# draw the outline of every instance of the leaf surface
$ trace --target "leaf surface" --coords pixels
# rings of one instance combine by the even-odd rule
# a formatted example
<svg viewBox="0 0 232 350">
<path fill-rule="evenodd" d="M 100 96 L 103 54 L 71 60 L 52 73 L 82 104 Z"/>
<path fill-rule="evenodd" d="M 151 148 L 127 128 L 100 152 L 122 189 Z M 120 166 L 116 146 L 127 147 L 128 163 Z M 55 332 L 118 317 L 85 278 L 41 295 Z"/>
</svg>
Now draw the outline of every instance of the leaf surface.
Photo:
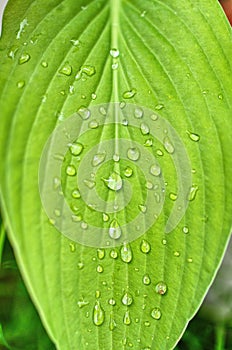
<svg viewBox="0 0 232 350">
<path fill-rule="evenodd" d="M 0 166 L 1 204 L 11 240 L 27 286 L 47 330 L 57 349 L 152 349 L 156 350 L 173 349 L 189 321 L 197 310 L 213 278 L 222 258 L 231 227 L 231 103 L 232 99 L 231 62 L 232 51 L 230 27 L 217 1 L 209 0 L 194 1 L 120 0 L 105 1 L 43 0 L 9 1 L 4 20 L 3 33 L 0 45 L 1 58 L 0 75 L 0 109 L 1 113 Z M 46 208 L 47 194 L 57 192 L 54 200 Z M 71 211 L 70 222 L 63 217 L 68 207 Z M 65 154 L 59 154 L 65 139 L 67 148 Z M 56 161 L 60 161 L 60 172 L 55 177 Z M 107 236 L 107 232 L 121 236 L 114 240 Z M 60 196 L 67 199 L 65 208 L 64 202 L 59 203 Z M 74 115 L 75 124 L 68 126 Z M 77 185 L 86 187 L 78 192 Z"/>
</svg>

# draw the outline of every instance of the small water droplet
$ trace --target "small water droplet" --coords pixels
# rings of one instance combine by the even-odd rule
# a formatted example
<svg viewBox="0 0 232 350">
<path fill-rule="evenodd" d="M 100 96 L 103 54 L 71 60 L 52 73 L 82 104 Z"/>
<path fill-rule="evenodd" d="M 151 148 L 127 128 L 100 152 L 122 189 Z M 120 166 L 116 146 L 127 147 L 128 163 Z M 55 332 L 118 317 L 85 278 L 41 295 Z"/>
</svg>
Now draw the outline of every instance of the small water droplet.
<svg viewBox="0 0 232 350">
<path fill-rule="evenodd" d="M 163 245 L 166 245 L 167 244 L 167 240 L 165 239 L 163 239 L 162 242 Z"/>
<path fill-rule="evenodd" d="M 77 304 L 79 308 L 83 308 L 85 306 L 89 304 L 89 302 L 84 300 L 85 299 L 82 299 L 78 301 Z"/>
<path fill-rule="evenodd" d="M 102 265 L 98 265 L 96 269 L 96 270 L 98 273 L 102 273 L 104 270 L 103 266 Z"/>
<path fill-rule="evenodd" d="M 24 87 L 25 85 L 25 81 L 23 80 L 17 82 L 17 87 L 20 89 Z"/>
<path fill-rule="evenodd" d="M 110 55 L 114 58 L 118 58 L 120 54 L 119 50 L 115 48 L 112 48 L 110 51 Z"/>
<path fill-rule="evenodd" d="M 193 185 L 190 189 L 188 196 L 188 200 L 191 201 L 193 201 L 196 197 L 197 193 L 199 189 L 200 188 L 196 185 Z"/>
<path fill-rule="evenodd" d="M 121 176 L 115 172 L 113 172 L 109 177 L 108 179 L 103 179 L 104 182 L 108 188 L 114 191 L 118 191 L 122 188 L 123 184 Z"/>
<path fill-rule="evenodd" d="M 117 259 L 118 257 L 118 252 L 117 251 L 113 249 L 113 250 L 110 251 L 110 257 L 114 259 Z"/>
<path fill-rule="evenodd" d="M 170 154 L 173 154 L 175 150 L 175 149 L 169 138 L 166 136 L 163 141 L 165 150 Z"/>
<path fill-rule="evenodd" d="M 150 169 L 150 173 L 155 176 L 159 176 L 161 173 L 161 169 L 159 165 L 157 164 L 155 164 L 151 166 Z"/>
<path fill-rule="evenodd" d="M 109 220 L 109 215 L 105 213 L 103 213 L 102 216 L 102 218 L 104 222 L 108 222 Z"/>
<path fill-rule="evenodd" d="M 75 176 L 76 174 L 76 168 L 72 165 L 68 165 L 66 168 L 66 174 L 70 176 Z"/>
<path fill-rule="evenodd" d="M 157 149 L 156 154 L 159 156 L 163 156 L 164 154 L 162 150 L 161 149 Z"/>
<path fill-rule="evenodd" d="M 70 76 L 72 73 L 72 67 L 67 61 L 61 68 L 59 71 L 60 74 L 62 74 L 66 76 Z"/>
<path fill-rule="evenodd" d="M 96 93 L 92 93 L 91 96 L 92 100 L 96 100 L 97 96 L 97 94 Z"/>
<path fill-rule="evenodd" d="M 84 263 L 83 262 L 79 262 L 77 265 L 78 269 L 81 270 L 84 268 Z"/>
<path fill-rule="evenodd" d="M 76 250 L 76 244 L 72 242 L 70 243 L 69 244 L 70 250 L 71 252 L 75 252 Z"/>
<path fill-rule="evenodd" d="M 187 261 L 188 263 L 192 263 L 193 261 L 193 259 L 192 258 L 188 258 Z"/>
<path fill-rule="evenodd" d="M 183 233 L 188 234 L 189 232 L 189 228 L 186 226 L 185 225 L 182 229 Z"/>
<path fill-rule="evenodd" d="M 177 197 L 177 194 L 171 192 L 169 195 L 169 197 L 172 201 L 176 201 Z"/>
<path fill-rule="evenodd" d="M 91 113 L 89 109 L 84 106 L 82 106 L 78 109 L 78 113 L 80 117 L 84 120 L 86 120 L 90 117 Z"/>
<path fill-rule="evenodd" d="M 96 120 L 91 120 L 93 121 L 90 121 L 88 125 L 90 127 L 88 128 L 94 129 L 98 128 L 99 124 Z"/>
<path fill-rule="evenodd" d="M 153 140 L 152 139 L 148 139 L 144 142 L 144 146 L 146 147 L 150 147 L 153 146 Z"/>
<path fill-rule="evenodd" d="M 151 248 L 151 247 L 148 241 L 144 239 L 143 239 L 140 245 L 140 248 L 141 252 L 145 253 L 146 254 L 150 252 Z"/>
<path fill-rule="evenodd" d="M 197 142 L 200 140 L 200 135 L 198 134 L 187 131 L 187 133 L 189 137 L 192 141 Z"/>
<path fill-rule="evenodd" d="M 130 325 L 131 324 L 131 320 L 129 311 L 126 311 L 123 319 L 123 323 L 126 325 Z"/>
<path fill-rule="evenodd" d="M 72 192 L 72 197 L 76 199 L 78 199 L 82 196 L 81 195 L 78 189 L 74 189 Z"/>
<path fill-rule="evenodd" d="M 119 65 L 118 62 L 114 62 L 116 63 L 113 63 L 111 67 L 112 67 L 113 70 L 117 70 Z"/>
<path fill-rule="evenodd" d="M 8 57 L 12 59 L 14 59 L 16 54 L 18 50 L 18 47 L 16 46 L 12 46 L 9 51 L 8 53 Z"/>
<path fill-rule="evenodd" d="M 159 308 L 154 308 L 151 312 L 151 317 L 157 320 L 159 320 L 161 317 L 162 316 L 161 311 Z"/>
<path fill-rule="evenodd" d="M 112 298 L 108 300 L 108 303 L 113 306 L 117 305 L 116 304 L 116 303 L 115 299 Z"/>
<path fill-rule="evenodd" d="M 71 39 L 70 42 L 73 46 L 77 47 L 80 46 L 81 43 L 80 42 L 78 39 Z"/>
<path fill-rule="evenodd" d="M 128 167 L 126 167 L 124 171 L 124 175 L 129 178 L 130 177 L 133 175 L 133 171 L 132 168 Z"/>
<path fill-rule="evenodd" d="M 21 55 L 18 61 L 19 64 L 21 65 L 29 61 L 31 57 L 28 53 L 25 53 Z"/>
<path fill-rule="evenodd" d="M 102 260 L 103 258 L 104 260 L 105 254 L 105 250 L 103 249 L 99 249 L 101 248 L 97 249 L 97 255 L 98 259 Z"/>
<path fill-rule="evenodd" d="M 107 111 L 105 107 L 101 106 L 99 109 L 99 112 L 104 116 L 108 115 L 107 114 Z"/>
<path fill-rule="evenodd" d="M 147 209 L 148 208 L 144 205 L 140 204 L 139 206 L 138 204 L 139 209 L 142 213 L 146 213 Z"/>
<path fill-rule="evenodd" d="M 223 95 L 222 94 L 218 94 L 218 98 L 219 100 L 223 100 Z"/>
<path fill-rule="evenodd" d="M 145 185 L 145 186 L 148 190 L 152 190 L 153 188 L 153 184 L 149 181 L 147 181 Z"/>
<path fill-rule="evenodd" d="M 110 224 L 109 232 L 109 236 L 114 239 L 117 239 L 121 237 L 122 232 L 120 227 L 116 219 L 113 219 Z"/>
<path fill-rule="evenodd" d="M 154 114 L 153 113 L 150 117 L 153 121 L 157 121 L 158 119 L 158 115 Z"/>
<path fill-rule="evenodd" d="M 133 256 L 131 248 L 129 244 L 124 242 L 123 246 L 122 246 L 120 251 L 121 255 L 122 262 L 123 261 L 127 263 L 130 263 L 132 260 Z"/>
<path fill-rule="evenodd" d="M 43 68 L 47 68 L 48 67 L 48 63 L 46 61 L 42 61 L 41 64 L 41 65 Z"/>
<path fill-rule="evenodd" d="M 96 299 L 100 298 L 101 294 L 101 293 L 98 289 L 97 291 L 96 289 L 95 294 Z"/>
<path fill-rule="evenodd" d="M 132 295 L 127 292 L 123 295 L 123 296 L 121 300 L 124 305 L 128 306 L 132 304 L 133 303 L 133 299 Z"/>
<path fill-rule="evenodd" d="M 137 90 L 136 89 L 132 89 L 128 91 L 126 91 L 124 92 L 122 96 L 123 96 L 124 99 L 129 99 L 134 97 L 137 92 Z"/>
<path fill-rule="evenodd" d="M 151 282 L 150 276 L 147 274 L 146 273 L 143 277 L 142 282 L 143 280 L 144 285 L 149 285 Z"/>
<path fill-rule="evenodd" d="M 101 306 L 100 302 L 98 301 L 96 301 L 93 312 L 93 323 L 97 326 L 101 326 L 104 322 L 105 317 L 105 313 Z"/>
<path fill-rule="evenodd" d="M 120 156 L 118 154 L 114 154 L 113 157 L 113 159 L 115 162 L 119 162 L 120 160 Z"/>
<path fill-rule="evenodd" d="M 87 229 L 88 228 L 88 224 L 87 223 L 83 221 L 81 224 L 81 228 L 83 229 Z"/>
<path fill-rule="evenodd" d="M 134 117 L 138 119 L 142 118 L 144 113 L 142 109 L 137 107 L 136 109 L 135 107 L 134 116 Z"/>
<path fill-rule="evenodd" d="M 179 257 L 180 256 L 180 252 L 178 251 L 176 251 L 172 254 L 176 257 Z"/>
<path fill-rule="evenodd" d="M 162 110 L 164 108 L 164 104 L 160 103 L 156 105 L 155 108 L 157 110 Z"/>
<path fill-rule="evenodd" d="M 95 167 L 102 163 L 105 159 L 106 155 L 105 151 L 104 153 L 99 153 L 95 155 L 94 156 L 92 161 L 92 165 Z"/>
<path fill-rule="evenodd" d="M 148 125 L 144 123 L 141 123 L 140 128 L 142 135 L 146 135 L 150 133 L 150 130 Z"/>
<path fill-rule="evenodd" d="M 72 215 L 72 218 L 73 222 L 80 222 L 82 220 L 82 216 L 80 215 Z M 78 207 L 77 209 L 76 207 L 77 210 L 74 209 L 76 208 L 74 208 L 72 209 L 75 211 L 78 211 Z"/>
<path fill-rule="evenodd" d="M 116 327 L 117 326 L 115 321 L 113 317 L 113 312 L 111 312 L 110 315 L 109 327 L 110 331 L 113 331 Z"/>
<path fill-rule="evenodd" d="M 70 146 L 69 144 L 69 149 L 71 153 L 73 156 L 77 156 L 81 154 L 83 150 L 83 148 L 84 148 L 82 144 L 77 142 L 72 143 Z"/>
<path fill-rule="evenodd" d="M 155 289 L 156 293 L 162 295 L 166 294 L 167 290 L 167 286 L 166 283 L 161 281 L 162 282 L 157 283 L 155 287 Z"/>
<path fill-rule="evenodd" d="M 86 74 L 88 76 L 93 76 L 96 72 L 95 67 L 90 65 L 83 65 L 80 69 L 82 73 Z"/>
<path fill-rule="evenodd" d="M 144 323 L 145 327 L 150 327 L 150 322 L 149 321 L 145 321 Z"/>
<path fill-rule="evenodd" d="M 135 161 L 139 159 L 140 155 L 140 153 L 138 149 L 136 148 L 129 148 L 127 152 L 127 157 L 131 160 Z"/>
</svg>

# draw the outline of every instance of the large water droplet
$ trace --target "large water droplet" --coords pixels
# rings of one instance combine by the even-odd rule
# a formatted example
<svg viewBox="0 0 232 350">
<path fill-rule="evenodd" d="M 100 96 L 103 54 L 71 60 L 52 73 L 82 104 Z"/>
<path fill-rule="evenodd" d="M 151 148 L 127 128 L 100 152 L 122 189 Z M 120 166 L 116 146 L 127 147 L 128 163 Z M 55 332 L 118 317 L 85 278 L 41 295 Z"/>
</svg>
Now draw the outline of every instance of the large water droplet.
<svg viewBox="0 0 232 350">
<path fill-rule="evenodd" d="M 115 58 L 119 57 L 120 53 L 118 49 L 114 48 L 113 47 L 110 51 L 110 55 L 114 58 Z"/>
<path fill-rule="evenodd" d="M 132 89 L 128 91 L 125 91 L 123 94 L 123 98 L 125 99 L 129 99 L 134 97 L 137 91 L 136 89 Z"/>
<path fill-rule="evenodd" d="M 167 286 L 165 282 L 161 281 L 162 282 L 157 283 L 155 287 L 155 290 L 157 294 L 164 295 L 167 291 Z"/>
<path fill-rule="evenodd" d="M 86 120 L 90 117 L 91 113 L 89 109 L 84 106 L 82 106 L 78 109 L 78 113 L 80 117 L 84 120 Z"/>
<path fill-rule="evenodd" d="M 121 237 L 122 232 L 120 227 L 116 219 L 113 219 L 110 224 L 109 232 L 109 236 L 114 239 L 117 239 Z"/>
<path fill-rule="evenodd" d="M 150 169 L 150 173 L 155 176 L 159 176 L 161 173 L 161 169 L 159 165 L 157 164 L 155 164 L 151 166 Z"/>
<path fill-rule="evenodd" d="M 150 252 L 151 248 L 151 247 L 148 241 L 143 239 L 140 246 L 140 250 L 144 253 L 146 254 Z"/>
<path fill-rule="evenodd" d="M 140 128 L 142 134 L 145 135 L 149 134 L 150 133 L 150 129 L 148 125 L 144 123 L 141 123 Z"/>
<path fill-rule="evenodd" d="M 130 325 L 131 324 L 131 320 L 129 311 L 126 311 L 123 319 L 123 323 L 126 325 Z"/>
<path fill-rule="evenodd" d="M 200 135 L 198 134 L 187 131 L 188 134 L 190 139 L 195 142 L 198 142 L 200 139 Z"/>
<path fill-rule="evenodd" d="M 104 323 L 105 315 L 104 310 L 103 310 L 99 301 L 96 301 L 93 312 L 93 323 L 97 326 L 99 326 L 103 324 Z"/>
<path fill-rule="evenodd" d="M 173 154 L 175 150 L 175 149 L 169 138 L 166 136 L 163 141 L 164 143 L 164 147 L 166 151 L 170 154 Z"/>
<path fill-rule="evenodd" d="M 120 250 L 122 262 L 123 261 L 127 263 L 130 263 L 132 261 L 133 255 L 131 248 L 129 244 L 130 243 L 124 243 Z"/>
<path fill-rule="evenodd" d="M 199 187 L 197 185 L 193 185 L 190 189 L 189 193 L 188 198 L 189 201 L 193 201 L 196 197 L 197 191 L 198 193 Z"/>
<path fill-rule="evenodd" d="M 150 276 L 147 274 L 144 275 L 142 280 L 143 280 L 144 285 L 149 285 L 151 282 Z"/>
<path fill-rule="evenodd" d="M 108 188 L 114 191 L 117 191 L 121 189 L 123 184 L 121 176 L 115 172 L 113 172 L 109 177 L 108 179 L 103 179 L 105 183 Z"/>
<path fill-rule="evenodd" d="M 105 250 L 103 249 L 99 249 L 101 248 L 97 249 L 97 255 L 98 259 L 102 260 L 103 258 L 104 260 L 105 254 Z"/>
<path fill-rule="evenodd" d="M 128 306 L 132 304 L 133 303 L 133 299 L 132 295 L 127 292 L 123 295 L 121 302 L 122 301 L 123 304 Z"/>
<path fill-rule="evenodd" d="M 162 316 L 161 311 L 159 308 L 154 308 L 151 312 L 151 317 L 157 320 L 159 320 L 161 317 Z"/>
<path fill-rule="evenodd" d="M 68 165 L 66 168 L 66 174 L 70 176 L 75 176 L 76 174 L 76 168 L 72 165 Z"/>
<path fill-rule="evenodd" d="M 100 164 L 105 160 L 106 155 L 105 151 L 104 153 L 99 153 L 95 155 L 94 156 L 92 162 L 92 164 L 94 167 L 99 165 Z"/>
<path fill-rule="evenodd" d="M 80 155 L 83 150 L 83 148 L 84 148 L 82 144 L 77 142 L 72 143 L 69 147 L 69 149 L 71 153 L 73 156 L 77 156 Z"/>
<path fill-rule="evenodd" d="M 93 76 L 96 72 L 95 67 L 90 65 L 84 65 L 81 67 L 81 71 L 88 76 Z"/>
<path fill-rule="evenodd" d="M 138 149 L 136 148 L 129 148 L 127 152 L 127 157 L 131 160 L 135 161 L 139 159 L 140 155 L 140 153 Z"/>
<path fill-rule="evenodd" d="M 72 74 L 72 68 L 71 66 L 67 61 L 64 66 L 61 66 L 63 67 L 59 70 L 59 74 L 60 73 L 64 75 L 69 76 Z"/>
<path fill-rule="evenodd" d="M 28 53 L 25 53 L 21 55 L 18 61 L 18 62 L 20 65 L 25 63 L 29 61 L 31 57 L 30 56 Z"/>
</svg>

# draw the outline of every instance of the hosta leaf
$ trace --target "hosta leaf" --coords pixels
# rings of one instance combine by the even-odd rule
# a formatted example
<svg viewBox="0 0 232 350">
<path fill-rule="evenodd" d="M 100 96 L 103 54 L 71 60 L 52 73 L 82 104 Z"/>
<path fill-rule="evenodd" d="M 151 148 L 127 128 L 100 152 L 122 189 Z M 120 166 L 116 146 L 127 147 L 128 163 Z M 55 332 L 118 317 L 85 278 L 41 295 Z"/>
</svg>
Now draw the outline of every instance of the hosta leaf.
<svg viewBox="0 0 232 350">
<path fill-rule="evenodd" d="M 0 79 L 1 143 L 1 163 L 0 167 L 1 203 L 10 238 L 28 289 L 49 334 L 58 349 L 172 349 L 198 308 L 213 278 L 221 260 L 231 228 L 231 114 L 232 89 L 231 74 L 231 61 L 232 51 L 230 26 L 216 0 L 187 1 L 129 0 L 96 1 L 58 0 L 11 0 L 7 7 L 0 46 L 1 54 Z"/>
</svg>

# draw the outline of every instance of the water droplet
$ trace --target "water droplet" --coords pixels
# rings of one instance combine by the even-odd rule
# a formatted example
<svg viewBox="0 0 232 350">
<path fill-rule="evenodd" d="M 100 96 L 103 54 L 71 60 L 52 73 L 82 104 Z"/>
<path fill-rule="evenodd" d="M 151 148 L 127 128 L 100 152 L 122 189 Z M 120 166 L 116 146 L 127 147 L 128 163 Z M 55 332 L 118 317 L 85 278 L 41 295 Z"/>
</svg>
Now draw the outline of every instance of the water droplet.
<svg viewBox="0 0 232 350">
<path fill-rule="evenodd" d="M 92 161 L 92 165 L 95 167 L 102 163 L 105 159 L 106 155 L 106 153 L 99 153 L 95 155 L 94 156 Z"/>
<path fill-rule="evenodd" d="M 72 215 L 72 220 L 75 222 L 80 222 L 82 220 L 82 216 L 80 215 Z M 77 209 L 78 211 L 78 208 Z"/>
<path fill-rule="evenodd" d="M 119 65 L 118 62 L 114 62 L 116 63 L 113 63 L 111 67 L 112 67 L 113 70 L 119 69 L 118 68 Z"/>
<path fill-rule="evenodd" d="M 129 311 L 126 311 L 123 319 L 123 323 L 126 325 L 130 325 L 131 324 L 131 320 Z"/>
<path fill-rule="evenodd" d="M 76 244 L 72 242 L 70 243 L 69 244 L 70 250 L 71 252 L 75 252 L 76 250 Z"/>
<path fill-rule="evenodd" d="M 48 63 L 46 61 L 42 61 L 41 64 L 41 65 L 43 68 L 47 68 L 48 67 Z"/>
<path fill-rule="evenodd" d="M 130 177 L 133 175 L 133 171 L 132 168 L 128 167 L 126 167 L 124 171 L 124 175 L 129 178 Z"/>
<path fill-rule="evenodd" d="M 131 160 L 135 161 L 139 159 L 140 155 L 140 153 L 138 149 L 136 148 L 129 148 L 127 152 L 127 157 Z"/>
<path fill-rule="evenodd" d="M 144 123 L 141 123 L 140 128 L 142 135 L 146 135 L 149 134 L 150 130 L 148 125 Z"/>
<path fill-rule="evenodd" d="M 142 280 L 145 285 L 149 285 L 151 282 L 150 276 L 147 274 L 144 275 Z"/>
<path fill-rule="evenodd" d="M 97 291 L 96 289 L 95 294 L 96 299 L 100 298 L 101 294 L 101 293 L 98 289 Z"/>
<path fill-rule="evenodd" d="M 163 239 L 162 242 L 163 245 L 166 245 L 167 244 L 167 240 L 165 239 Z"/>
<path fill-rule="evenodd" d="M 82 73 L 86 74 L 88 76 L 93 76 L 96 72 L 95 67 L 90 65 L 83 65 L 80 69 Z"/>
<path fill-rule="evenodd" d="M 161 169 L 159 165 L 157 164 L 155 164 L 151 166 L 150 169 L 150 173 L 155 176 L 159 176 L 161 173 Z"/>
<path fill-rule="evenodd" d="M 72 74 L 72 69 L 71 65 L 67 62 L 66 62 L 59 71 L 59 73 L 64 75 L 69 76 Z"/>
<path fill-rule="evenodd" d="M 137 92 L 137 90 L 136 89 L 132 89 L 128 91 L 125 91 L 123 94 L 123 98 L 125 99 L 129 99 L 134 97 Z"/>
<path fill-rule="evenodd" d="M 164 147 L 166 151 L 170 154 L 173 154 L 175 150 L 174 146 L 173 145 L 168 137 L 165 137 L 163 141 L 164 143 Z"/>
<path fill-rule="evenodd" d="M 140 249 L 142 252 L 146 254 L 150 252 L 151 248 L 151 247 L 148 241 L 143 239 L 140 245 Z"/>
<path fill-rule="evenodd" d="M 187 261 L 188 263 L 192 263 L 193 261 L 193 259 L 192 258 L 188 258 Z"/>
<path fill-rule="evenodd" d="M 188 200 L 191 201 L 193 201 L 196 197 L 197 191 L 198 193 L 199 187 L 197 185 L 193 185 L 190 189 L 188 196 Z"/>
<path fill-rule="evenodd" d="M 115 58 L 119 57 L 120 53 L 118 49 L 114 48 L 113 47 L 110 51 L 110 55 L 114 58 Z"/>
<path fill-rule="evenodd" d="M 138 119 L 142 118 L 144 113 L 142 109 L 137 107 L 136 109 L 135 107 L 134 116 L 134 117 Z"/>
<path fill-rule="evenodd" d="M 140 205 L 142 204 L 138 205 L 139 209 L 142 213 L 146 213 L 147 209 L 148 208 L 144 205 Z"/>
<path fill-rule="evenodd" d="M 105 254 L 105 250 L 103 249 L 99 249 L 101 248 L 97 249 L 97 253 L 98 259 L 102 260 L 103 258 L 104 260 Z"/>
<path fill-rule="evenodd" d="M 16 54 L 18 50 L 18 47 L 16 46 L 12 46 L 9 51 L 8 53 L 8 57 L 12 59 L 14 59 Z"/>
<path fill-rule="evenodd" d="M 122 232 L 120 227 L 116 219 L 113 219 L 110 224 L 109 232 L 109 236 L 114 239 L 117 239 L 121 237 Z"/>
<path fill-rule="evenodd" d="M 117 154 L 115 154 L 113 155 L 113 159 L 115 162 L 119 162 L 120 158 L 121 157 Z"/>
<path fill-rule="evenodd" d="M 83 262 L 79 262 L 77 265 L 78 269 L 81 270 L 84 268 L 84 263 Z"/>
<path fill-rule="evenodd" d="M 154 114 L 149 117 L 154 121 L 157 121 L 158 119 L 158 115 Z"/>
<path fill-rule="evenodd" d="M 115 299 L 112 298 L 108 300 L 108 302 L 111 306 L 115 306 L 116 304 L 116 303 Z"/>
<path fill-rule="evenodd" d="M 86 120 L 90 117 L 91 113 L 89 109 L 84 106 L 81 106 L 78 111 L 78 113 L 83 120 Z"/>
<path fill-rule="evenodd" d="M 187 133 L 189 137 L 192 141 L 197 142 L 200 140 L 200 135 L 196 134 L 197 133 L 192 133 L 188 131 L 187 132 Z"/>
<path fill-rule="evenodd" d="M 223 95 L 222 94 L 218 94 L 218 98 L 219 100 L 223 100 Z"/>
<path fill-rule="evenodd" d="M 97 96 L 97 94 L 96 93 L 92 93 L 91 96 L 92 100 L 96 100 Z"/>
<path fill-rule="evenodd" d="M 157 110 L 162 110 L 164 107 L 165 106 L 161 103 L 160 103 L 156 105 L 155 108 Z"/>
<path fill-rule="evenodd" d="M 87 223 L 83 221 L 81 224 L 81 228 L 83 229 L 87 229 L 88 228 L 88 224 Z"/>
<path fill-rule="evenodd" d="M 171 192 L 169 195 L 169 197 L 172 201 L 176 201 L 177 197 L 177 194 Z"/>
<path fill-rule="evenodd" d="M 88 125 L 90 127 L 88 128 L 94 129 L 98 128 L 99 125 L 97 121 L 95 120 L 91 120 L 93 121 L 90 121 Z"/>
<path fill-rule="evenodd" d="M 150 322 L 149 321 L 145 321 L 144 323 L 145 327 L 150 327 Z"/>
<path fill-rule="evenodd" d="M 96 269 L 96 270 L 98 273 L 102 273 L 104 270 L 103 266 L 102 265 L 98 265 Z"/>
<path fill-rule="evenodd" d="M 152 139 L 148 139 L 144 142 L 144 146 L 146 147 L 150 147 L 153 146 L 153 140 Z"/>
<path fill-rule="evenodd" d="M 110 256 L 111 258 L 116 259 L 118 258 L 118 252 L 117 251 L 113 249 L 112 251 L 111 249 Z"/>
<path fill-rule="evenodd" d="M 84 148 L 82 144 L 77 142 L 72 143 L 69 147 L 69 149 L 71 153 L 73 156 L 77 156 L 80 155 L 83 150 L 83 148 Z"/>
<path fill-rule="evenodd" d="M 82 196 L 81 195 L 78 189 L 74 189 L 72 192 L 72 197 L 76 199 L 78 199 Z"/>
<path fill-rule="evenodd" d="M 151 317 L 157 320 L 159 320 L 161 317 L 162 316 L 161 311 L 159 308 L 154 308 L 151 312 Z"/>
<path fill-rule="evenodd" d="M 180 252 L 178 251 L 176 251 L 173 253 L 175 257 L 179 257 L 180 256 Z"/>
<path fill-rule="evenodd" d="M 113 312 L 111 312 L 110 315 L 109 327 L 110 331 L 113 331 L 116 327 L 117 326 L 115 321 L 113 317 Z"/>
<path fill-rule="evenodd" d="M 17 83 L 17 87 L 20 89 L 24 87 L 25 86 L 25 82 L 23 79 L 22 81 L 18 81 Z"/>
<path fill-rule="evenodd" d="M 105 183 L 108 188 L 114 191 L 117 191 L 121 189 L 123 185 L 122 179 L 120 175 L 115 172 L 113 172 L 109 177 L 108 179 L 103 179 Z"/>
<path fill-rule="evenodd" d="M 133 303 L 133 299 L 132 295 L 127 292 L 123 295 L 123 296 L 121 300 L 124 305 L 128 306 L 132 304 Z"/>
<path fill-rule="evenodd" d="M 105 107 L 101 106 L 99 109 L 99 112 L 104 116 L 108 115 L 107 114 L 107 111 Z"/>
<path fill-rule="evenodd" d="M 164 154 L 162 150 L 158 149 L 157 148 L 156 154 L 159 156 L 163 156 L 163 154 Z"/>
<path fill-rule="evenodd" d="M 185 225 L 182 229 L 183 233 L 188 234 L 189 232 L 189 228 L 186 226 Z"/>
<path fill-rule="evenodd" d="M 85 306 L 89 304 L 89 302 L 84 300 L 85 299 L 82 299 L 78 301 L 77 304 L 79 307 L 79 308 L 83 308 Z"/>
<path fill-rule="evenodd" d="M 123 246 L 122 246 L 120 251 L 121 255 L 122 262 L 123 261 L 127 263 L 130 263 L 132 260 L 133 256 L 131 248 L 129 244 L 124 242 Z"/>
<path fill-rule="evenodd" d="M 105 313 L 101 306 L 100 302 L 98 301 L 96 301 L 93 312 L 93 321 L 96 326 L 99 326 L 103 324 L 104 322 L 105 317 Z"/>
<path fill-rule="evenodd" d="M 76 174 L 76 168 L 72 165 L 68 165 L 66 168 L 66 174 L 70 176 L 75 176 Z"/>
<path fill-rule="evenodd" d="M 145 185 L 145 186 L 148 190 L 152 190 L 153 188 L 153 184 L 149 181 L 147 181 Z"/>
<path fill-rule="evenodd" d="M 80 42 L 78 39 L 71 39 L 70 42 L 73 46 L 77 47 L 80 46 L 81 43 Z"/>
<path fill-rule="evenodd" d="M 31 57 L 30 56 L 28 53 L 25 53 L 21 55 L 18 61 L 18 62 L 20 65 L 25 63 L 29 61 Z"/>
<path fill-rule="evenodd" d="M 109 215 L 105 213 L 103 213 L 102 216 L 103 221 L 105 222 L 109 221 Z"/>
<path fill-rule="evenodd" d="M 155 287 L 155 290 L 157 294 L 164 295 L 167 291 L 167 287 L 166 283 L 161 281 L 162 282 L 157 283 Z"/>
</svg>

